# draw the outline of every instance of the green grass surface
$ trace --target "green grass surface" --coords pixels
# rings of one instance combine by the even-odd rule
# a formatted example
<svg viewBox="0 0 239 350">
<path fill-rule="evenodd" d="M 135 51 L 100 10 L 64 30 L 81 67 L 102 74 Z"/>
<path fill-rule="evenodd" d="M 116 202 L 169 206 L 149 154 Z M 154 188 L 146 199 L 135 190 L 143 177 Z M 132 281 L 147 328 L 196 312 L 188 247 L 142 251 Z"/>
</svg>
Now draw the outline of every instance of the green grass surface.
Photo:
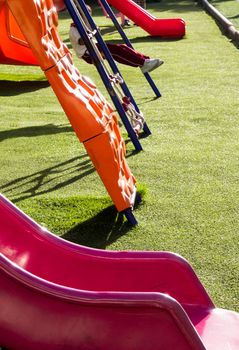
<svg viewBox="0 0 239 350">
<path fill-rule="evenodd" d="M 226 17 L 231 21 L 238 31 L 239 29 L 239 1 L 237 0 L 213 0 L 208 1 L 216 8 Z"/>
<path fill-rule="evenodd" d="M 163 40 L 149 37 L 141 28 L 134 26 L 127 28 L 126 32 L 136 49 L 151 56 L 163 58 L 166 63 L 151 74 L 163 97 L 157 99 L 139 70 L 124 66 L 120 69 L 141 109 L 152 132 L 152 136 L 141 140 L 145 151 L 135 155 L 131 143 L 127 142 L 127 158 L 131 169 L 138 181 L 138 186 L 143 192 L 143 202 L 135 212 L 139 225 L 131 230 L 127 224 L 115 211 L 109 198 L 83 147 L 78 141 L 55 96 L 38 67 L 26 67 L 0 66 L 0 160 L 1 164 L 0 179 L 0 191 L 32 217 L 55 233 L 80 244 L 106 249 L 123 250 L 163 250 L 172 251 L 182 255 L 190 262 L 217 306 L 239 311 L 238 298 L 238 278 L 239 274 L 238 245 L 238 174 L 239 144 L 238 131 L 239 89 L 238 50 L 221 32 L 211 17 L 191 0 L 170 1 L 163 0 L 158 3 L 150 3 L 148 9 L 154 15 L 161 18 L 182 17 L 187 21 L 187 36 L 181 40 Z M 98 6 L 94 11 L 95 18 L 106 39 L 112 42 L 119 42 L 119 37 L 109 20 L 102 16 Z M 102 92 L 109 99 L 101 81 L 94 67 L 78 60 L 74 57 L 74 61 L 81 72 L 91 78 Z M 63 40 L 69 44 L 67 35 L 70 19 L 62 12 L 59 29 Z M 122 133 L 126 139 L 126 131 L 122 128 Z"/>
</svg>

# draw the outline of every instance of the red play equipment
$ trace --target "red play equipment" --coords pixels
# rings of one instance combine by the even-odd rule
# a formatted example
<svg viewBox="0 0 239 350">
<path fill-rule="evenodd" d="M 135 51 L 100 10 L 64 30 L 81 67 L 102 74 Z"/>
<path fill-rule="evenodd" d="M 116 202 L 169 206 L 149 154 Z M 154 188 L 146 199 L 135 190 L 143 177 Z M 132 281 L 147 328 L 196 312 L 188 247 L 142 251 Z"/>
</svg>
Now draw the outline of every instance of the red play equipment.
<svg viewBox="0 0 239 350">
<path fill-rule="evenodd" d="M 86 350 L 90 349 L 107 350 L 239 350 L 239 314 L 231 311 L 216 308 L 189 264 L 182 258 L 174 254 L 165 252 L 123 252 L 105 251 L 88 248 L 68 242 L 52 234 L 32 220 L 0 194 L 0 336 L 1 346 L 11 350 L 25 349 L 30 350 L 58 350 L 62 349 L 73 350 Z"/>
<path fill-rule="evenodd" d="M 7 6 L 5 1 L 0 0 L 0 54 L 0 63 L 3 64 L 26 65 L 40 65 L 32 52 L 14 17 L 11 12 Z"/>
<path fill-rule="evenodd" d="M 25 38 L 14 17 L 8 7 L 5 0 L 0 0 L 0 34 L 1 32 L 0 41 L 0 64 L 26 65 L 39 65 L 38 61 L 33 54 L 26 39 Z M 53 0 L 54 5 L 57 11 L 59 12 L 65 9 L 65 5 L 63 0 Z"/>
<path fill-rule="evenodd" d="M 64 10 L 66 8 L 63 0 L 53 0 L 54 6 L 55 6 L 57 11 L 59 12 Z"/>
<path fill-rule="evenodd" d="M 147 11 L 141 7 L 131 0 L 108 0 L 109 4 L 112 5 L 147 32 L 152 36 L 158 36 L 166 38 L 182 38 L 185 34 L 185 22 L 182 18 L 166 19 L 159 19 L 154 17 Z"/>
</svg>

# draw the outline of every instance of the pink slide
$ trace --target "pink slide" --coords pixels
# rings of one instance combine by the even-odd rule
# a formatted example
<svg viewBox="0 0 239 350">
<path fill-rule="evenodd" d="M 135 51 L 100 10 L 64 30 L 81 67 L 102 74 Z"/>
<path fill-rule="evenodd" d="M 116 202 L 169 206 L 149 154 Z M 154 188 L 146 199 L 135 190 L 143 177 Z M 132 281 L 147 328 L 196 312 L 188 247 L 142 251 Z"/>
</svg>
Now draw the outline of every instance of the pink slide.
<svg viewBox="0 0 239 350">
<path fill-rule="evenodd" d="M 239 350 L 239 315 L 231 311 L 216 309 L 208 295 L 189 264 L 182 258 L 173 253 L 161 252 L 120 252 L 91 249 L 68 242 L 52 234 L 32 220 L 4 197 L 0 196 L 0 345 L 10 350 L 92 350 L 173 350 Z"/>
<path fill-rule="evenodd" d="M 182 38 L 185 34 L 185 22 L 182 18 L 168 19 L 159 19 L 154 17 L 147 11 L 141 7 L 131 0 L 108 0 L 109 4 L 112 5 L 147 32 L 152 36 L 159 36 L 165 38 Z"/>
</svg>

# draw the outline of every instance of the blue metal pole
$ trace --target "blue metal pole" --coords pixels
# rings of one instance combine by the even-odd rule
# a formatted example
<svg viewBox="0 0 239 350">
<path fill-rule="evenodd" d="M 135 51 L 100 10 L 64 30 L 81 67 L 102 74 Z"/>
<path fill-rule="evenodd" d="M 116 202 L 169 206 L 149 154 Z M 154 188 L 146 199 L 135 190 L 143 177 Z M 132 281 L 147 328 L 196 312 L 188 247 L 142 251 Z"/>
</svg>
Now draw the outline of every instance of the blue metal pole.
<svg viewBox="0 0 239 350">
<path fill-rule="evenodd" d="M 84 25 L 78 15 L 78 11 L 76 6 L 72 0 L 64 0 L 67 8 L 86 46 L 95 64 L 105 86 L 121 118 L 123 123 L 134 146 L 137 151 L 141 151 L 143 149 L 139 141 L 137 136 L 130 123 L 122 105 L 122 104 L 114 90 L 114 89 L 106 71 L 105 70 L 103 65 L 92 45 L 91 39 L 89 38 L 88 34 L 85 29 Z M 91 18 L 91 17 L 84 3 L 83 6 L 87 14 L 87 20 Z M 98 31 L 97 27 L 95 26 L 96 30 Z M 90 26 L 91 24 L 89 20 Z"/>
<path fill-rule="evenodd" d="M 112 56 L 97 27 L 86 6 L 84 0 L 76 0 L 80 6 L 89 23 L 91 27 L 95 32 L 95 37 L 103 52 L 104 56 L 107 60 L 114 74 L 118 74 L 122 77 L 120 72 Z M 130 97 L 130 101 L 134 106 L 135 110 L 139 113 L 140 113 L 140 111 L 128 87 L 123 79 L 122 80 L 121 86 L 123 91 L 126 96 Z M 143 129 L 146 135 L 150 135 L 152 133 L 151 132 L 146 123 L 144 123 Z"/>
<path fill-rule="evenodd" d="M 118 22 L 114 14 L 114 13 L 106 0 L 101 0 L 101 3 L 110 17 L 116 28 L 120 34 L 126 45 L 133 49 L 134 49 L 133 46 L 128 38 L 125 33 L 121 26 Z M 149 73 L 142 73 L 145 77 L 153 90 L 156 96 L 157 97 L 161 97 L 161 94 L 154 82 Z"/>
</svg>

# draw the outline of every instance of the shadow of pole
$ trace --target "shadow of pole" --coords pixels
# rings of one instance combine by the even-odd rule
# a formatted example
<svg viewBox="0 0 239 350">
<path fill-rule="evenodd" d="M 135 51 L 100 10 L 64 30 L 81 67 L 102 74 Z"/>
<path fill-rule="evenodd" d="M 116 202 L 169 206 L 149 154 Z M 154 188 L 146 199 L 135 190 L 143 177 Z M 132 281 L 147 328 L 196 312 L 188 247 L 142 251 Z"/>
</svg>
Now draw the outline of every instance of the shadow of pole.
<svg viewBox="0 0 239 350">
<path fill-rule="evenodd" d="M 58 190 L 65 187 L 96 171 L 90 160 L 86 154 L 79 157 L 75 157 L 63 162 L 30 175 L 19 178 L 9 182 L 1 186 L 0 189 L 7 193 L 18 192 L 12 200 L 15 203 L 19 202 L 23 200 L 41 195 Z M 81 160 L 86 157 L 88 158 L 83 161 Z"/>
<path fill-rule="evenodd" d="M 94 248 L 102 249 L 106 249 L 108 245 L 112 244 L 114 242 L 123 235 L 132 229 L 132 226 L 126 221 L 121 213 L 118 213 L 114 206 L 110 206 L 103 210 L 93 217 L 86 221 L 77 225 L 61 236 L 63 238 L 72 242 L 76 243 L 80 245 L 87 246 Z"/>
<path fill-rule="evenodd" d="M 50 86 L 48 81 L 45 80 L 41 81 L 26 81 L 28 80 L 22 81 L 14 81 L 2 80 L 0 83 L 1 87 L 0 92 L 0 96 L 15 96 L 20 94 L 25 93 L 36 91 L 43 88 L 47 88 Z"/>
<path fill-rule="evenodd" d="M 72 127 L 69 125 L 63 125 L 45 124 L 47 125 L 34 126 L 19 128 L 15 128 L 7 130 L 0 131 L 0 142 L 5 140 L 9 140 L 10 138 L 29 137 L 33 137 L 45 135 L 52 135 L 62 133 L 71 132 L 73 133 Z"/>
</svg>

